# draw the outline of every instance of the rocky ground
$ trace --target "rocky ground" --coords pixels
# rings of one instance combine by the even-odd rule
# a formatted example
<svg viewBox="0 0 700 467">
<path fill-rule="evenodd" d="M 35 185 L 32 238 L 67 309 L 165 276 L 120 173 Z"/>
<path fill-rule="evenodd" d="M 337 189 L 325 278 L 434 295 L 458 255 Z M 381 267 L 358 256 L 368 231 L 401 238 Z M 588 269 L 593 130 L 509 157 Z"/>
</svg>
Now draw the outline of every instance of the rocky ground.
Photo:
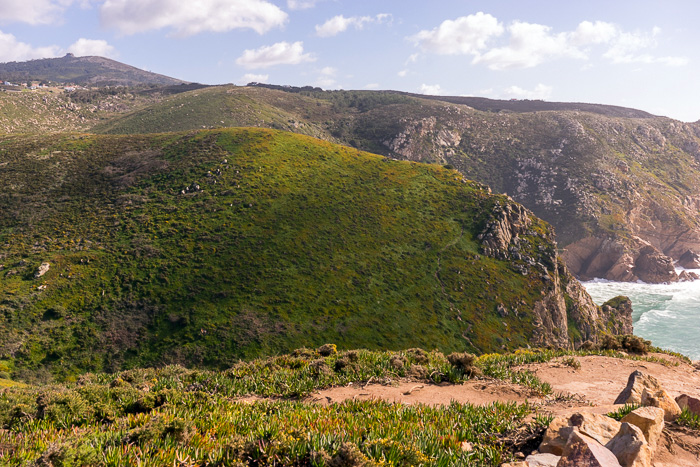
<svg viewBox="0 0 700 467">
<path fill-rule="evenodd" d="M 553 386 L 553 395 L 542 398 L 533 395 L 528 389 L 501 381 L 481 380 L 472 380 L 457 386 L 448 384 L 436 385 L 405 381 L 393 386 L 386 386 L 378 384 L 354 385 L 333 388 L 315 393 L 308 400 L 325 405 L 348 399 L 360 399 L 377 398 L 409 404 L 427 404 L 434 405 L 447 404 L 452 401 L 475 404 L 488 404 L 496 401 L 511 402 L 531 402 L 540 410 L 565 419 L 575 413 L 605 414 L 619 409 L 623 404 L 614 403 L 627 384 L 632 372 L 638 371 L 656 378 L 671 397 L 675 398 L 683 394 L 700 399 L 700 369 L 674 357 L 663 354 L 654 354 L 662 363 L 596 356 L 574 357 L 580 366 L 572 364 L 570 357 L 545 363 L 527 365 L 525 368 L 535 373 L 539 378 Z M 645 464 L 660 467 L 682 466 L 693 467 L 700 465 L 700 433 L 682 427 L 671 421 L 667 421 L 660 440 L 653 452 L 653 464 Z"/>
</svg>

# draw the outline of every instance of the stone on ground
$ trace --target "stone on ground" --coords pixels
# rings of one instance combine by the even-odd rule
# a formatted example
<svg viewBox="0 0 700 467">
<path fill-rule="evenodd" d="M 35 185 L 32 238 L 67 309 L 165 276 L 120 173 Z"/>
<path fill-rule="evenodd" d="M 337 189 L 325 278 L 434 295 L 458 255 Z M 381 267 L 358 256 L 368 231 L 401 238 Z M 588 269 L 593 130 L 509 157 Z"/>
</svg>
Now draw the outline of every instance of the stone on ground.
<svg viewBox="0 0 700 467">
<path fill-rule="evenodd" d="M 658 407 L 664 410 L 664 419 L 667 421 L 675 420 L 680 415 L 682 411 L 674 399 L 663 389 L 658 390 L 653 392 L 645 388 L 642 394 L 642 400 L 641 402 L 643 406 L 647 406 Z"/>
<path fill-rule="evenodd" d="M 563 416 L 557 417 L 552 421 L 547 430 L 539 449 L 540 453 L 545 453 L 557 455 L 561 456 L 572 432 L 576 428 L 601 444 L 605 444 L 609 441 L 616 435 L 620 428 L 620 423 L 613 419 L 603 415 L 587 413 L 575 413 L 569 416 Z"/>
<path fill-rule="evenodd" d="M 626 422 L 621 425 L 620 432 L 604 446 L 614 454 L 622 467 L 652 467 L 653 452 L 641 429 L 634 425 Z"/>
<path fill-rule="evenodd" d="M 622 467 L 613 453 L 594 439 L 574 429 L 571 434 L 564 450 L 562 457 L 556 467 Z"/>
<path fill-rule="evenodd" d="M 640 428 L 652 450 L 656 448 L 664 427 L 664 410 L 657 407 L 641 407 L 627 414 L 621 421 L 624 423 L 629 423 Z"/>
</svg>

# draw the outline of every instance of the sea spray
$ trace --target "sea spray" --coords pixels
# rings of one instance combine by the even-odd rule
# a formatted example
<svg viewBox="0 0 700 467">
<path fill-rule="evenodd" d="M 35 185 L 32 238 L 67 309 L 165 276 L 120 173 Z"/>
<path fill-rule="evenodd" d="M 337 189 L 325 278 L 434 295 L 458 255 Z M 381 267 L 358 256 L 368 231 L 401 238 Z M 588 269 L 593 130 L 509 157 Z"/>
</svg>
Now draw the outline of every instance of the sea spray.
<svg viewBox="0 0 700 467">
<path fill-rule="evenodd" d="M 700 359 L 700 281 L 665 284 L 656 284 L 617 282 L 602 280 L 594 280 L 583 283 L 591 297 L 599 305 L 616 296 L 625 295 L 632 300 L 634 333 L 653 342 L 655 346 L 682 353 L 693 359 Z"/>
</svg>

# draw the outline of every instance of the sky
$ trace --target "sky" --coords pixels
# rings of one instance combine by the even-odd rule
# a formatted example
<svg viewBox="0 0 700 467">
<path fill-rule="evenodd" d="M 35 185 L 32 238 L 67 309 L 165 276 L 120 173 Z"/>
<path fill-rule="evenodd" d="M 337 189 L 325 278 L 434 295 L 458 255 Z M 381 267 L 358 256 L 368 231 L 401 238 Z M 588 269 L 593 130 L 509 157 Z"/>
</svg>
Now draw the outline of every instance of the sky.
<svg viewBox="0 0 700 467">
<path fill-rule="evenodd" d="M 434 0 L 430 1 L 366 0 L 0 0 L 0 62 L 19 61 L 72 54 L 105 56 L 153 72 L 204 84 L 245 84 L 252 81 L 298 86 L 312 85 L 328 89 L 388 89 L 427 94 L 610 104 L 634 108 L 684 121 L 700 121 L 700 94 L 697 90 L 700 73 L 700 28 L 700 1 L 696 0 Z"/>
</svg>

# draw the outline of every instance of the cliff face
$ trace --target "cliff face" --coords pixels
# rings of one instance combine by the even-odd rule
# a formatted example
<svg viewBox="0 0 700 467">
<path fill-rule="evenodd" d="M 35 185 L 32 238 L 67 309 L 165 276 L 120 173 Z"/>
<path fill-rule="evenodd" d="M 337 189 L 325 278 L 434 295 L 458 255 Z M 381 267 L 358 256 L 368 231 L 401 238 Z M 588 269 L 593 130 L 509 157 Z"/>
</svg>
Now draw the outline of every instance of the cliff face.
<svg viewBox="0 0 700 467">
<path fill-rule="evenodd" d="M 402 112 L 385 109 L 374 111 L 381 119 L 369 112 L 354 120 L 360 134 L 373 120 L 384 127 L 374 131 L 385 133 L 382 143 L 387 154 L 396 158 L 449 164 L 470 178 L 487 184 L 497 191 L 507 193 L 554 226 L 563 251 L 562 256 L 573 273 L 582 279 L 598 277 L 621 281 L 669 282 L 696 278 L 691 274 L 677 275 L 672 265 L 684 255 L 696 256 L 700 249 L 700 144 L 700 130 L 696 124 L 686 124 L 665 118 L 625 118 L 578 112 L 486 113 L 456 105 L 434 103 Z M 398 129 L 389 126 L 387 114 L 396 114 Z"/>
<path fill-rule="evenodd" d="M 604 334 L 632 334 L 631 304 L 626 298 L 614 303 L 608 303 L 602 307 L 597 307 L 581 284 L 572 276 L 556 252 L 556 244 L 551 228 L 539 233 L 533 230 L 533 214 L 521 205 L 510 200 L 504 203 L 496 202 L 482 232 L 478 237 L 481 241 L 481 250 L 486 255 L 510 262 L 512 268 L 524 275 L 539 276 L 546 285 L 542 290 L 542 297 L 533 305 L 534 327 L 532 342 L 540 346 L 576 347 L 586 341 L 597 343 Z"/>
</svg>

